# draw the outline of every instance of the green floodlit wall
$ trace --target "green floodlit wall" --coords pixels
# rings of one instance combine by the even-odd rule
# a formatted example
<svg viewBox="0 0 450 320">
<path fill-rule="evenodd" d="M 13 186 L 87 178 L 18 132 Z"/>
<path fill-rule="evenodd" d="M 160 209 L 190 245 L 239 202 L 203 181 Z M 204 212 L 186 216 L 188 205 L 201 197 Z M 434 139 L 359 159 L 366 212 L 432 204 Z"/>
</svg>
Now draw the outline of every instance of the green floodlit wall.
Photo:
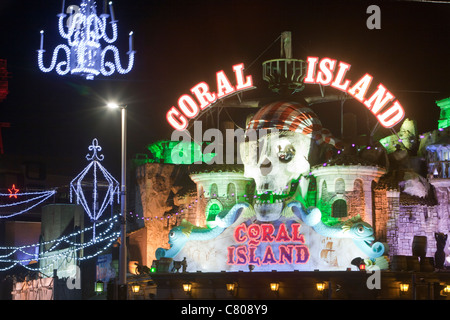
<svg viewBox="0 0 450 320">
<path fill-rule="evenodd" d="M 202 154 L 202 146 L 192 141 L 158 141 L 147 146 L 148 150 L 150 151 L 153 156 L 153 158 L 147 160 L 147 162 L 154 163 L 179 164 L 190 164 L 202 162 L 209 162 L 215 155 L 214 153 Z"/>
<path fill-rule="evenodd" d="M 441 109 L 440 115 L 440 119 L 438 121 L 438 129 L 442 129 L 446 128 L 450 126 L 450 98 L 446 98 L 438 101 L 436 101 L 437 106 Z"/>
</svg>

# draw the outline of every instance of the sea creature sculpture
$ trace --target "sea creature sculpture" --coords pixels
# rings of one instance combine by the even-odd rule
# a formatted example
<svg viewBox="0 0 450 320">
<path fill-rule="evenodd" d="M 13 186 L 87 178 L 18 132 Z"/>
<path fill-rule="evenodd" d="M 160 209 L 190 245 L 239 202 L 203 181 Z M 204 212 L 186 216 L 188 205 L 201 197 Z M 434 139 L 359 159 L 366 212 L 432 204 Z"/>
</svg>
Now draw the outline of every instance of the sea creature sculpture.
<svg viewBox="0 0 450 320">
<path fill-rule="evenodd" d="M 190 223 L 185 220 L 183 220 L 181 224 L 171 229 L 169 233 L 169 241 L 170 249 L 158 248 L 155 254 L 157 260 L 163 257 L 172 258 L 178 254 L 188 241 L 203 240 L 210 240 L 215 238 L 220 235 L 223 231 L 237 220 L 244 209 L 250 206 L 248 203 L 240 203 L 233 206 L 229 211 L 225 211 L 217 215 L 215 221 L 217 225 L 213 228 L 199 228 Z"/>
<path fill-rule="evenodd" d="M 380 257 L 384 254 L 385 248 L 383 244 L 379 242 L 372 243 L 374 240 L 373 229 L 367 222 L 363 222 L 359 215 L 342 223 L 330 226 L 323 223 L 321 219 L 321 211 L 317 208 L 313 207 L 306 209 L 299 201 L 292 201 L 287 206 L 291 208 L 294 214 L 299 218 L 307 225 L 311 227 L 318 233 L 324 236 L 336 238 L 351 238 L 357 247 L 370 258 L 373 259 Z"/>
</svg>

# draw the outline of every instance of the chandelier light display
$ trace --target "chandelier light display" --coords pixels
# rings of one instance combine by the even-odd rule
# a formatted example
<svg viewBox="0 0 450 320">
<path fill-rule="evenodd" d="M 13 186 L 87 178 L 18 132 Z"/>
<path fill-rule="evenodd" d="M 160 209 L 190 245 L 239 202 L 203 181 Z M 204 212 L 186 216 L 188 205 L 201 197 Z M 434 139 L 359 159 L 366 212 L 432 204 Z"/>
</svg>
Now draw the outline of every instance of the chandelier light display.
<svg viewBox="0 0 450 320">
<path fill-rule="evenodd" d="M 112 2 L 109 2 L 110 15 L 106 13 L 106 1 L 104 1 L 102 14 L 98 17 L 96 1 L 91 0 L 82 0 L 80 7 L 76 6 L 69 6 L 67 10 L 68 14 L 64 13 L 65 2 L 63 0 L 63 9 L 61 13 L 57 15 L 59 32 L 62 38 L 67 39 L 67 44 L 60 44 L 54 49 L 49 68 L 44 66 L 43 56 L 45 51 L 43 48 L 44 36 L 44 31 L 41 29 L 40 48 L 38 51 L 38 64 L 41 71 L 46 72 L 51 72 L 54 68 L 59 75 L 65 75 L 69 73 L 73 75 L 78 75 L 90 80 L 99 75 L 110 76 L 116 71 L 121 74 L 126 74 L 133 68 L 135 51 L 133 49 L 133 32 L 129 32 L 128 68 L 123 68 L 121 64 L 118 48 L 112 44 L 117 40 L 118 34 L 117 20 L 115 19 L 113 6 Z M 65 60 L 57 62 L 60 50 Z M 107 44 L 103 49 L 100 42 L 102 40 Z M 107 22 L 108 18 L 112 20 Z M 112 59 L 110 62 L 106 59 Z"/>
<path fill-rule="evenodd" d="M 88 166 L 71 181 L 70 186 L 70 200 L 72 203 L 72 193 L 75 192 L 77 199 L 77 204 L 81 204 L 90 218 L 94 223 L 99 220 L 99 219 L 108 206 L 112 204 L 113 202 L 114 195 L 119 195 L 119 182 L 99 163 L 104 159 L 104 155 L 97 155 L 102 149 L 98 144 L 98 139 L 93 139 L 92 145 L 88 147 L 91 152 L 92 150 L 92 156 L 88 153 L 85 158 L 90 162 Z M 89 187 L 90 191 L 92 191 L 92 204 L 90 205 L 87 201 L 84 188 Z M 102 193 L 99 187 L 103 187 L 106 191 Z M 98 171 L 102 174 L 98 176 Z M 91 172 L 90 176 L 87 175 Z"/>
</svg>

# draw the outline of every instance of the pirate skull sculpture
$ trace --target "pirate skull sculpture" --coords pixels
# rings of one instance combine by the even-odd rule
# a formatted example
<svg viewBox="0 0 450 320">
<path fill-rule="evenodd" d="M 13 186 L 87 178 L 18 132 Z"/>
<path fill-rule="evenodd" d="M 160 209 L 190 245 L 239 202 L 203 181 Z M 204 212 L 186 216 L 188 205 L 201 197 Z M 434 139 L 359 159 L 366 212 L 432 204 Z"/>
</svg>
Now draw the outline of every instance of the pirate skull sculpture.
<svg viewBox="0 0 450 320">
<path fill-rule="evenodd" d="M 273 221 L 279 219 L 283 210 L 284 202 L 290 192 L 291 182 L 309 171 L 310 165 L 308 158 L 313 141 L 320 143 L 324 142 L 334 145 L 335 141 L 328 130 L 323 128 L 318 118 L 312 110 L 299 103 L 283 102 L 276 102 L 261 108 L 249 122 L 246 131 L 246 141 L 241 144 L 241 154 L 244 165 L 244 173 L 245 177 L 253 178 L 255 182 L 257 197 L 260 198 L 269 193 L 270 201 L 256 201 L 254 208 L 259 221 Z"/>
</svg>

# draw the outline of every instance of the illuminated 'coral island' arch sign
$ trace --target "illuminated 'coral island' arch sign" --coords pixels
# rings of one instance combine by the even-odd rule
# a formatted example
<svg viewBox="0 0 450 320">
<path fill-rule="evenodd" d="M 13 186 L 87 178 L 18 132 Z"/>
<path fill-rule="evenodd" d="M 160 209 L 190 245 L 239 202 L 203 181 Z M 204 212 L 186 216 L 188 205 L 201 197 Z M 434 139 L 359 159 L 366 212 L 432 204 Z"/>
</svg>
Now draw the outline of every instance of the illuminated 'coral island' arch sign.
<svg viewBox="0 0 450 320">
<path fill-rule="evenodd" d="M 220 209 L 206 227 L 196 226 L 185 220 L 169 231 L 169 247 L 158 248 L 154 255 L 160 262 L 162 258 L 188 262 L 187 270 L 212 272 L 223 271 L 243 271 L 247 270 L 268 271 L 275 269 L 281 271 L 344 270 L 355 268 L 355 261 L 363 261 L 368 268 L 387 268 L 387 248 L 383 243 L 375 241 L 375 229 L 361 216 L 346 216 L 331 222 L 326 219 L 327 208 L 311 199 L 316 196 L 309 193 L 310 167 L 309 161 L 312 143 L 320 141 L 331 144 L 331 140 L 325 141 L 323 137 L 326 131 L 315 114 L 301 103 L 280 101 L 266 104 L 252 117 L 246 130 L 246 134 L 255 129 L 287 128 L 280 131 L 274 131 L 260 137 L 257 144 L 253 141 L 243 141 L 240 145 L 245 178 L 254 180 L 255 191 L 252 197 L 242 194 L 235 198 L 237 203 L 226 209 Z M 327 58 L 309 57 L 304 83 L 328 85 L 347 93 L 365 105 L 384 127 L 391 127 L 403 118 L 404 112 L 398 100 L 389 105 L 395 97 L 381 85 L 368 99 L 364 98 L 374 77 L 367 74 L 353 84 L 344 78 L 351 65 Z M 240 90 L 252 88 L 252 78 L 243 74 L 244 64 L 232 66 L 236 77 L 236 85 L 232 85 L 223 71 L 217 72 L 217 92 L 210 92 L 207 84 L 202 82 L 190 89 L 197 101 L 190 95 L 182 95 L 178 101 L 178 108 L 172 107 L 167 115 L 168 122 L 177 130 L 185 130 L 189 120 L 216 101 Z M 222 175 L 216 177 L 223 187 L 232 182 Z M 222 199 L 211 198 L 205 208 L 211 208 Z M 268 162 L 271 168 L 266 171 Z"/>
<path fill-rule="evenodd" d="M 374 77 L 367 73 L 353 85 L 350 80 L 345 79 L 346 73 L 350 70 L 351 65 L 341 61 L 338 64 L 337 60 L 328 58 L 307 57 L 307 71 L 303 82 L 307 84 L 319 84 L 325 86 L 330 86 L 348 94 L 365 105 L 377 118 L 380 124 L 387 128 L 391 128 L 400 122 L 403 118 L 405 113 L 403 107 L 387 89 L 380 83 L 377 89 L 370 97 L 366 99 L 366 95 Z M 174 106 L 168 111 L 166 117 L 169 124 L 176 130 L 182 131 L 187 128 L 189 119 L 196 118 L 200 112 L 211 106 L 219 100 L 236 93 L 254 88 L 251 74 L 244 77 L 244 63 L 232 66 L 236 79 L 236 85 L 233 86 L 223 70 L 216 73 L 217 85 L 217 92 L 211 92 L 207 83 L 201 82 L 191 88 L 191 92 L 195 96 L 196 100 L 190 95 L 186 94 L 182 95 L 178 100 L 178 109 Z M 387 107 L 392 101 L 394 101 L 391 106 Z"/>
</svg>

